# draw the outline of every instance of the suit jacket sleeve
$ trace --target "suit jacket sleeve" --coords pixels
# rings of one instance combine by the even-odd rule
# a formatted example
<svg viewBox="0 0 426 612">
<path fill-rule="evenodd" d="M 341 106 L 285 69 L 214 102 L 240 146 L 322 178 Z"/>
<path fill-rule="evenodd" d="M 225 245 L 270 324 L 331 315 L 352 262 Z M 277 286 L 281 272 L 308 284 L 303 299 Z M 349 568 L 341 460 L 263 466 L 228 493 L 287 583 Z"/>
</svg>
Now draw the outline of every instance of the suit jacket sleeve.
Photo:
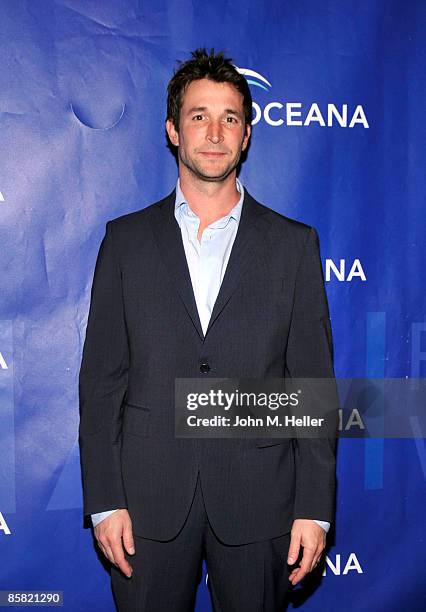
<svg viewBox="0 0 426 612">
<path fill-rule="evenodd" d="M 292 317 L 286 355 L 286 374 L 292 378 L 334 378 L 332 335 L 320 256 L 318 235 L 314 228 L 310 228 L 298 269 Z M 330 522 L 334 519 L 335 473 L 335 438 L 326 438 L 310 439 L 294 438 L 296 481 L 294 518 L 319 519 Z M 333 415 L 337 424 L 337 410 Z"/>
<path fill-rule="evenodd" d="M 83 482 L 84 514 L 91 514 L 114 508 L 127 508 L 122 480 L 120 455 L 121 433 L 121 406 L 127 387 L 129 359 L 129 351 L 123 306 L 121 274 L 114 242 L 112 225 L 109 221 L 106 226 L 106 234 L 101 244 L 96 264 L 91 295 L 91 301 L 79 379 L 80 416 L 79 437 Z"/>
</svg>

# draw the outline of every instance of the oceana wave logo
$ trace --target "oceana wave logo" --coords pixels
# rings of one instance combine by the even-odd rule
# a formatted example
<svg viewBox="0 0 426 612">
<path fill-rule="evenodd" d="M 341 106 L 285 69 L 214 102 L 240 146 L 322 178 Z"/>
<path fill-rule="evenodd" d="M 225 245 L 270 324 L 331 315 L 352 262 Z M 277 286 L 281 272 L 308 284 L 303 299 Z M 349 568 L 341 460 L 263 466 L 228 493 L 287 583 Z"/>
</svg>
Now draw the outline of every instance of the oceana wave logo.
<svg viewBox="0 0 426 612">
<path fill-rule="evenodd" d="M 251 85 L 255 86 L 262 89 L 266 91 L 270 90 L 272 86 L 270 82 L 264 77 L 261 74 L 249 69 L 235 67 L 239 73 L 246 77 L 247 82 Z"/>
<path fill-rule="evenodd" d="M 368 130 L 369 125 L 365 111 L 361 104 L 354 106 L 346 104 L 337 105 L 333 103 L 321 105 L 315 102 L 307 106 L 299 102 L 271 101 L 262 108 L 257 102 L 253 101 L 254 118 L 251 125 L 259 123 L 262 119 L 269 125 L 274 127 L 283 126 L 301 126 L 306 127 L 317 124 L 321 127 L 331 127 L 352 128 L 359 125 Z M 235 66 L 239 73 L 245 77 L 249 85 L 268 92 L 273 88 L 270 81 L 263 75 L 251 69 Z"/>
</svg>

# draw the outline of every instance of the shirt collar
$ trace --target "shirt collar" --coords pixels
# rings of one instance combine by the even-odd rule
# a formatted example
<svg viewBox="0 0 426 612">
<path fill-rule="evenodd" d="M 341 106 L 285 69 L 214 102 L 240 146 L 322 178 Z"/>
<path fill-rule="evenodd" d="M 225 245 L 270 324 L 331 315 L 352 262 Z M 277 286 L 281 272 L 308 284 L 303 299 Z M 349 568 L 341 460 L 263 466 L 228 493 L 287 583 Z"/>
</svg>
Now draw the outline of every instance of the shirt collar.
<svg viewBox="0 0 426 612">
<path fill-rule="evenodd" d="M 244 198 L 244 187 L 237 177 L 236 179 L 236 187 L 240 195 L 239 201 L 237 203 L 231 210 L 227 215 L 220 219 L 221 223 L 226 222 L 231 218 L 235 219 L 238 224 L 241 216 L 243 202 Z M 190 208 L 180 187 L 180 181 L 178 177 L 176 185 L 175 210 L 175 216 L 178 221 L 180 226 L 180 213 L 184 211 L 180 208 L 184 205 L 186 205 L 186 212 L 190 212 L 194 217 L 195 215 Z"/>
</svg>

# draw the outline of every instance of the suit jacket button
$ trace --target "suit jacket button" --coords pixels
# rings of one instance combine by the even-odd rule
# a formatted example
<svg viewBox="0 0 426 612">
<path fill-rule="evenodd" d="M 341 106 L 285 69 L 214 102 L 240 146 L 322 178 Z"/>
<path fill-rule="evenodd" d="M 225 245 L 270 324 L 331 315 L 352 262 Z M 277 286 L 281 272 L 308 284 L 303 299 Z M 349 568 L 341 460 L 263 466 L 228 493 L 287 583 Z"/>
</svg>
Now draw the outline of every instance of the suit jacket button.
<svg viewBox="0 0 426 612">
<path fill-rule="evenodd" d="M 200 366 L 200 372 L 204 374 L 206 374 L 210 371 L 210 367 L 208 363 L 206 362 L 202 362 Z"/>
</svg>

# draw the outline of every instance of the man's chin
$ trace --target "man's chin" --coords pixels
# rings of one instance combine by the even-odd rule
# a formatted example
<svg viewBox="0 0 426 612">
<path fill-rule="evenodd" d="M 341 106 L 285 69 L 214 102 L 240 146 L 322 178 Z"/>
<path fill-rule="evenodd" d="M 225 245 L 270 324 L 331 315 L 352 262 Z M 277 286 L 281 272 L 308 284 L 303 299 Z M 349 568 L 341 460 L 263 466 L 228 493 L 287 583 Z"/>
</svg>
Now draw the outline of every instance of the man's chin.
<svg viewBox="0 0 426 612">
<path fill-rule="evenodd" d="M 235 168 L 227 168 L 221 171 L 218 169 L 212 169 L 208 170 L 202 169 L 196 169 L 195 173 L 197 177 L 204 181 L 213 182 L 219 182 L 225 180 L 232 172 Z"/>
</svg>

